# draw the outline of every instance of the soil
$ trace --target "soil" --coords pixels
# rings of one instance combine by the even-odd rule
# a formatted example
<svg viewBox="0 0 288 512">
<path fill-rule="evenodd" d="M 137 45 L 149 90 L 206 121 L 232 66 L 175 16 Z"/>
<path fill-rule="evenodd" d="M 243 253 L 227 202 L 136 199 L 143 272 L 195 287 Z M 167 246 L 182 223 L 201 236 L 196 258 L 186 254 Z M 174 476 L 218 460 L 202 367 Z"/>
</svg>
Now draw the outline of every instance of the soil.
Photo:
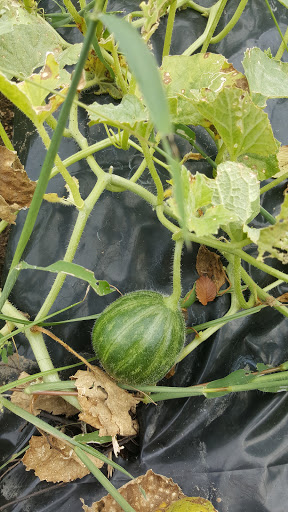
<svg viewBox="0 0 288 512">
<path fill-rule="evenodd" d="M 0 92 L 0 120 L 10 140 L 12 139 L 13 133 L 14 107 L 13 104 L 4 96 Z M 8 227 L 0 234 L 0 279 L 1 281 L 1 276 L 5 255 L 6 247 L 8 240 L 10 230 L 10 226 L 6 226 Z M 4 145 L 1 136 L 0 138 L 0 145 Z M 0 171 L 1 173 L 1 166 Z"/>
</svg>

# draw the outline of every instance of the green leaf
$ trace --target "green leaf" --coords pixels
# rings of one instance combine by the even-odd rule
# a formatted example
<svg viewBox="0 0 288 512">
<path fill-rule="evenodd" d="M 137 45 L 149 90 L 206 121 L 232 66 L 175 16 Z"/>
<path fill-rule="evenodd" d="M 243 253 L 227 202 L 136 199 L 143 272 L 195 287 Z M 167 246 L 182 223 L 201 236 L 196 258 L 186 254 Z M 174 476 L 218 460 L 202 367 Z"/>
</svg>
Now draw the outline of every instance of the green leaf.
<svg viewBox="0 0 288 512">
<path fill-rule="evenodd" d="M 280 3 L 281 4 L 287 8 L 288 8 L 288 0 L 278 0 Z"/>
<path fill-rule="evenodd" d="M 244 164 L 248 167 L 257 172 L 258 179 L 261 181 L 269 178 L 276 175 L 280 170 L 278 159 L 276 154 L 265 156 L 255 154 L 247 153 L 244 155 L 240 155 L 237 159 L 237 161 Z"/>
<path fill-rule="evenodd" d="M 77 264 L 63 261 L 64 260 L 60 260 L 46 267 L 40 267 L 35 265 L 31 265 L 23 261 L 19 264 L 17 268 L 21 270 L 24 269 L 32 269 L 45 271 L 57 273 L 63 273 L 77 278 L 85 281 L 89 284 L 98 295 L 102 296 L 110 293 L 115 291 L 115 289 L 110 287 L 109 283 L 106 281 L 96 280 L 93 272 Z"/>
<path fill-rule="evenodd" d="M 213 193 L 212 202 L 213 206 L 222 205 L 239 219 L 238 220 L 242 225 L 249 222 L 259 213 L 260 207 L 260 188 L 256 173 L 249 168 L 242 164 L 233 162 L 225 162 L 217 166 L 217 175 L 211 186 L 213 186 Z"/>
<path fill-rule="evenodd" d="M 288 195 L 286 194 L 284 198 L 284 202 L 282 203 L 281 210 L 278 216 L 276 216 L 276 223 L 260 230 L 260 234 L 258 242 L 258 259 L 263 260 L 264 254 L 268 255 L 275 258 L 279 260 L 284 264 L 288 264 Z"/>
<path fill-rule="evenodd" d="M 89 112 L 90 121 L 89 126 L 102 122 L 118 127 L 119 123 L 134 128 L 136 124 L 147 120 L 147 115 L 141 102 L 135 95 L 126 94 L 119 105 L 107 104 L 101 105 L 95 102 L 90 105 Z M 93 107 L 97 108 L 94 114 L 93 112 Z"/>
<path fill-rule="evenodd" d="M 59 66 L 55 59 L 54 54 L 48 53 L 44 67 L 39 74 L 32 74 L 28 81 L 16 83 L 8 80 L 5 76 L 0 74 L 0 91 L 20 110 L 36 125 L 42 124 L 49 115 L 55 111 L 64 100 L 58 96 L 54 96 L 50 97 L 48 102 L 45 101 L 49 93 L 49 89 L 61 88 L 70 85 L 70 75 L 64 70 L 60 71 Z M 40 86 L 43 84 L 45 89 Z"/>
<path fill-rule="evenodd" d="M 255 106 L 248 94 L 238 89 L 228 88 L 224 88 L 216 97 L 207 91 L 200 101 L 195 104 L 200 113 L 215 127 L 227 148 L 229 155 L 229 159 L 234 161 L 242 154 L 250 153 L 268 157 L 276 154 L 279 144 L 274 138 L 272 129 L 267 114 L 262 111 L 259 107 Z"/>
<path fill-rule="evenodd" d="M 203 117 L 194 104 L 194 100 L 201 99 L 201 89 L 208 89 L 217 94 L 225 87 L 239 87 L 247 90 L 247 82 L 244 76 L 233 67 L 222 55 L 210 53 L 201 53 L 190 56 L 169 56 L 164 58 L 161 68 L 161 72 L 163 81 L 169 101 L 170 111 L 173 121 L 193 125 L 203 124 Z"/>
<path fill-rule="evenodd" d="M 237 217 L 222 205 L 212 205 L 213 187 L 214 180 L 208 179 L 205 175 L 198 173 L 194 176 L 182 165 L 181 175 L 185 216 L 187 227 L 189 231 L 194 231 L 197 236 L 205 236 L 211 234 L 216 234 L 221 226 L 237 220 Z M 173 195 L 167 202 L 174 213 L 179 216 L 178 206 L 177 208 L 173 189 Z"/>
<path fill-rule="evenodd" d="M 29 14 L 19 2 L 2 0 L 0 1 L 1 17 L 1 25 L 4 20 L 4 29 L 5 33 L 1 32 L 0 47 L 1 60 L 0 69 L 9 79 L 20 76 L 24 78 L 30 76 L 34 69 L 43 65 L 46 57 L 46 53 L 51 51 L 62 52 L 63 48 L 68 46 L 55 30 L 39 15 L 33 13 Z"/>
<path fill-rule="evenodd" d="M 275 60 L 267 55 L 258 48 L 246 49 L 245 58 L 244 56 L 243 65 L 249 85 L 250 93 L 253 99 L 254 95 L 257 94 L 257 103 L 260 107 L 260 98 L 262 98 L 262 106 L 265 107 L 267 98 L 284 98 L 288 97 L 288 63 Z"/>
<path fill-rule="evenodd" d="M 154 57 L 145 44 L 139 35 L 136 29 L 127 22 L 112 15 L 100 15 L 101 21 L 108 27 L 109 31 L 114 33 L 115 37 L 119 42 L 120 48 L 124 54 L 142 92 L 145 104 L 149 110 L 152 120 L 159 131 L 164 135 L 170 134 L 172 130 L 167 102 L 156 61 Z"/>
<path fill-rule="evenodd" d="M 236 390 L 232 389 L 236 386 L 241 386 L 246 385 L 252 382 L 256 377 L 250 373 L 248 373 L 244 369 L 240 369 L 233 372 L 224 378 L 213 381 L 207 384 L 206 390 L 212 389 L 223 388 L 227 388 L 222 391 L 213 391 L 204 393 L 207 398 L 213 398 L 223 396 Z"/>
<path fill-rule="evenodd" d="M 87 434 L 81 434 L 74 436 L 74 440 L 80 443 L 85 443 L 83 444 L 90 443 L 95 443 L 99 444 L 110 443 L 112 442 L 112 437 L 110 436 L 99 436 L 99 431 L 94 431 L 94 432 Z"/>
<path fill-rule="evenodd" d="M 260 234 L 258 242 L 258 259 L 263 260 L 264 255 L 268 256 L 275 258 L 279 260 L 284 264 L 288 264 L 288 195 L 286 194 L 279 214 L 276 218 L 276 223 L 260 230 Z"/>
</svg>

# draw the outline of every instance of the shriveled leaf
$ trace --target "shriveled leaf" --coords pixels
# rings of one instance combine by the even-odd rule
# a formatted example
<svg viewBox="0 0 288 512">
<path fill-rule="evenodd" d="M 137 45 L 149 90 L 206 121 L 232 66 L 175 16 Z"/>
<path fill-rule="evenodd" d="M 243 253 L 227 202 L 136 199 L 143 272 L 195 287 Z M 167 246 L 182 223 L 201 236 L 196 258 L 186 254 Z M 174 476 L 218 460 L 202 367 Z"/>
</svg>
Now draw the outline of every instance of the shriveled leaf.
<svg viewBox="0 0 288 512">
<path fill-rule="evenodd" d="M 38 395 L 33 396 L 27 394 L 22 391 L 14 391 L 11 396 L 11 402 L 36 416 L 39 415 L 42 410 L 46 411 L 54 415 L 64 415 L 68 417 L 80 412 L 67 402 L 60 396 Z M 37 379 L 26 384 L 18 386 L 24 390 L 27 385 L 34 384 L 42 383 L 42 379 Z M 28 376 L 29 374 L 23 371 L 18 378 L 23 378 Z"/>
<path fill-rule="evenodd" d="M 276 155 L 279 143 L 274 138 L 272 129 L 267 114 L 253 103 L 248 94 L 239 89 L 230 88 L 225 88 L 215 96 L 210 90 L 204 93 L 202 99 L 195 104 L 198 110 L 207 120 L 207 126 L 211 123 L 216 129 L 226 146 L 230 156 L 230 160 L 235 161 L 240 155 L 249 153 L 268 157 L 271 155 Z"/>
<path fill-rule="evenodd" d="M 3 146 L 0 146 L 0 189 L 1 193 L 0 198 L 0 217 L 10 223 L 15 223 L 15 212 L 30 205 L 36 185 L 36 183 L 30 180 L 16 153 Z"/>
<path fill-rule="evenodd" d="M 155 474 L 152 470 L 148 470 L 146 474 L 137 478 L 121 487 L 119 491 L 129 504 L 134 508 L 135 512 L 152 512 L 160 506 L 167 506 L 185 496 L 178 485 L 174 483 L 172 479 L 161 475 Z M 81 500 L 83 504 L 83 510 L 86 512 L 123 512 L 123 510 L 109 494 L 99 501 L 94 503 L 89 507 L 84 504 L 84 500 Z"/>
<path fill-rule="evenodd" d="M 19 264 L 21 269 L 33 269 L 57 273 L 61 272 L 65 274 L 70 275 L 79 279 L 86 281 L 93 289 L 98 295 L 102 296 L 110 293 L 115 291 L 115 289 L 110 287 L 109 283 L 105 281 L 96 280 L 93 272 L 77 264 L 60 260 L 46 267 L 39 267 L 35 265 L 31 265 L 23 261 Z"/>
<path fill-rule="evenodd" d="M 201 98 L 201 89 L 208 89 L 216 94 L 226 87 L 233 87 L 247 90 L 248 86 L 247 81 L 243 74 L 237 71 L 222 55 L 210 53 L 201 53 L 190 56 L 168 56 L 164 58 L 161 68 L 162 78 L 170 104 L 170 111 L 173 121 L 176 122 L 192 125 L 202 124 L 204 120 L 202 115 L 197 109 L 193 102 Z"/>
<path fill-rule="evenodd" d="M 205 245 L 201 245 L 199 249 L 197 254 L 196 265 L 196 269 L 200 277 L 203 276 L 208 276 L 215 284 L 217 292 L 225 284 L 226 280 L 226 275 L 219 255 L 214 252 L 210 251 Z"/>
<path fill-rule="evenodd" d="M 282 296 L 277 297 L 277 300 L 283 303 L 288 303 L 288 292 L 285 293 L 281 295 Z"/>
<path fill-rule="evenodd" d="M 198 497 L 185 497 L 174 503 L 168 507 L 158 509 L 153 512 L 217 512 L 216 510 L 210 501 L 204 498 Z"/>
<path fill-rule="evenodd" d="M 288 97 L 288 63 L 271 58 L 259 48 L 246 49 L 243 65 L 248 82 L 252 100 L 256 94 L 257 105 L 265 107 L 267 98 L 283 98 Z"/>
<path fill-rule="evenodd" d="M 260 211 L 260 188 L 256 173 L 249 168 L 242 164 L 231 162 L 224 162 L 217 167 L 217 175 L 213 183 L 213 195 L 212 202 L 215 206 L 220 204 L 236 216 L 241 224 L 250 222 Z"/>
<path fill-rule="evenodd" d="M 199 301 L 202 305 L 207 305 L 207 303 L 213 301 L 215 298 L 217 294 L 217 289 L 215 283 L 206 275 L 207 276 L 203 275 L 201 277 L 196 280 L 196 295 Z"/>
<path fill-rule="evenodd" d="M 110 74 L 105 65 L 99 59 L 96 55 L 94 51 L 90 52 L 85 65 L 85 78 L 87 83 L 84 85 L 84 89 L 89 86 L 89 82 L 93 83 L 93 93 L 97 95 L 105 94 L 109 94 L 112 98 L 117 99 L 121 99 L 123 95 L 122 91 L 117 85 L 114 79 L 112 79 Z"/>
<path fill-rule="evenodd" d="M 37 68 L 44 64 L 46 53 L 52 50 L 60 52 L 68 45 L 42 16 L 34 13 L 29 13 L 17 0 L 1 0 L 0 4 L 1 14 L 1 20 L 6 21 L 6 28 L 5 33 L 2 33 L 0 42 L 1 60 L 0 69 L 9 79 L 20 76 L 24 78 L 28 77 Z M 10 31 L 6 30 L 10 22 Z"/>
<path fill-rule="evenodd" d="M 100 436 L 114 436 L 118 435 L 128 436 L 135 435 L 138 431 L 138 423 L 136 419 L 132 419 L 131 415 L 135 415 L 136 405 L 140 402 L 133 395 L 120 388 L 102 371 L 95 366 L 93 372 L 79 370 L 73 378 L 78 392 L 78 398 L 82 411 L 79 416 L 80 419 L 98 429 Z"/>
<path fill-rule="evenodd" d="M 33 470 L 35 474 L 41 481 L 45 480 L 48 482 L 69 482 L 88 475 L 89 471 L 82 461 L 79 460 L 71 446 L 69 446 L 62 441 L 50 435 L 48 436 L 32 437 L 29 443 L 29 447 L 24 456 L 22 461 L 27 471 Z M 87 453 L 87 455 L 99 469 L 105 463 Z"/>
<path fill-rule="evenodd" d="M 276 216 L 276 224 L 260 229 L 260 235 L 258 241 L 258 259 L 262 260 L 265 255 L 276 258 L 284 264 L 288 264 L 288 194 L 285 194 L 284 202 L 282 204 L 281 210 L 278 216 Z"/>
<path fill-rule="evenodd" d="M 101 105 L 95 102 L 89 108 L 90 125 L 96 124 L 102 122 L 104 122 L 112 126 L 117 126 L 120 124 L 134 128 L 137 122 L 147 121 L 148 117 L 140 100 L 134 95 L 126 94 L 119 105 L 107 104 Z M 95 109 L 95 115 L 93 112 L 93 106 Z"/>
</svg>

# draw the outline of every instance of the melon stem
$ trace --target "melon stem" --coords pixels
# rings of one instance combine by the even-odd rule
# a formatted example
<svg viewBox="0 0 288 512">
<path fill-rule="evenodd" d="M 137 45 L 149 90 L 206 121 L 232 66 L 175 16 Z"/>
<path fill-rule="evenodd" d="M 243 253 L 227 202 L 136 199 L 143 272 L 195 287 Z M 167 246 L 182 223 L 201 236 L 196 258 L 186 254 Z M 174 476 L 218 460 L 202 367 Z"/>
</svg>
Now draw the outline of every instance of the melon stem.
<svg viewBox="0 0 288 512">
<path fill-rule="evenodd" d="M 181 297 L 181 290 L 182 292 L 181 283 L 181 257 L 184 239 L 180 239 L 175 242 L 174 256 L 173 261 L 173 291 L 170 296 L 165 298 L 166 305 L 173 310 L 177 310 L 179 306 L 179 301 Z"/>
</svg>

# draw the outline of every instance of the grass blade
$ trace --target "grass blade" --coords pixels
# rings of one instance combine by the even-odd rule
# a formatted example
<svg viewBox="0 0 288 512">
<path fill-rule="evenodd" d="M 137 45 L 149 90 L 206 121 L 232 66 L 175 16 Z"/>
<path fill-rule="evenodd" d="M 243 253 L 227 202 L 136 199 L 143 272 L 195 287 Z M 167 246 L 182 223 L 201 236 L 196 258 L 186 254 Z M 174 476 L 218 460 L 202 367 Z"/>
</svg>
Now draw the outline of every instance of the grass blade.
<svg viewBox="0 0 288 512">
<path fill-rule="evenodd" d="M 135 28 L 130 24 L 124 20 L 120 19 L 113 15 L 105 14 L 98 17 L 107 27 L 119 42 L 120 48 L 127 60 L 132 72 L 138 83 L 151 116 L 153 122 L 162 135 L 167 135 L 173 132 L 170 120 L 168 105 L 155 58 L 149 50 Z"/>
</svg>

